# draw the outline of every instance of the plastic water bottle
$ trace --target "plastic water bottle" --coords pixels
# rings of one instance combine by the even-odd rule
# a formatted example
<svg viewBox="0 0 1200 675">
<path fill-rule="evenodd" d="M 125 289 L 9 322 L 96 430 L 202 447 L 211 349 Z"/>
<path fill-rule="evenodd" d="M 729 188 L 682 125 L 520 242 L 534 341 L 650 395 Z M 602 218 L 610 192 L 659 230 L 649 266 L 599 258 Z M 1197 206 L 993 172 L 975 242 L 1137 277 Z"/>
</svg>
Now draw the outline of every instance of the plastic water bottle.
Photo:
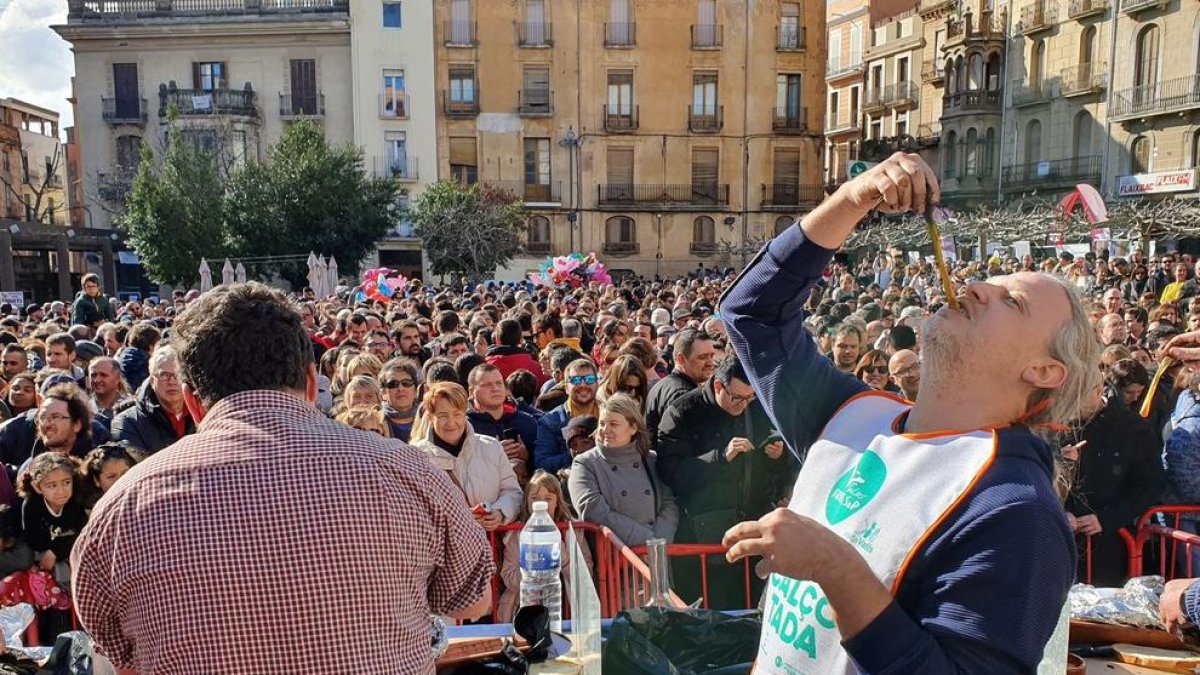
<svg viewBox="0 0 1200 675">
<path fill-rule="evenodd" d="M 548 512 L 548 504 L 543 501 L 534 501 L 533 513 L 522 529 L 519 538 L 519 556 L 521 576 L 520 591 L 520 606 L 543 605 L 549 610 L 551 619 L 551 630 L 561 633 L 561 537 L 558 529 Z"/>
</svg>

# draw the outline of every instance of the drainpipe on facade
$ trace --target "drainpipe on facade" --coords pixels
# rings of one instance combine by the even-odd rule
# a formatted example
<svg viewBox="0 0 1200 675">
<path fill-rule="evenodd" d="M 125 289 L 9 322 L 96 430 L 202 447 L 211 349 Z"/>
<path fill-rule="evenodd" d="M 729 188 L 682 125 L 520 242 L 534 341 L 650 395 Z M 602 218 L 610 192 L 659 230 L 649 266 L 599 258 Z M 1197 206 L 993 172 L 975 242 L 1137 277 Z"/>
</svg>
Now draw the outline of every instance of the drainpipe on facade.
<svg viewBox="0 0 1200 675">
<path fill-rule="evenodd" d="M 1100 181 L 1100 191 L 1102 196 L 1107 195 L 1112 187 L 1109 179 L 1110 173 L 1109 169 L 1110 151 L 1113 145 L 1111 111 L 1116 75 L 1116 67 L 1115 56 L 1117 45 L 1118 24 L 1120 15 L 1119 6 L 1119 0 L 1110 0 L 1111 5 L 1109 10 L 1111 14 L 1110 27 L 1110 55 L 1107 68 L 1109 75 L 1104 98 L 1105 110 L 1105 136 L 1103 140 L 1104 145 L 1102 155 L 1102 173 Z M 1149 243 L 1144 241 L 1139 244 L 1145 250 Z"/>
<path fill-rule="evenodd" d="M 1003 203 L 1003 183 L 1004 171 L 1003 160 L 1004 156 L 1007 119 L 1011 104 L 1011 84 L 1008 67 L 1009 63 L 1010 37 L 1013 11 L 1006 11 L 1005 16 L 1003 61 L 1001 65 L 1000 83 L 1003 91 L 1001 115 L 1001 130 L 999 141 L 999 160 L 997 168 L 997 207 Z M 986 241 L 981 233 L 979 242 L 981 260 L 986 259 Z M 1016 137 L 1018 130 L 1014 129 L 1014 149 L 1016 144 Z M 1009 4 L 1009 10 L 1015 10 L 1015 5 Z"/>
<path fill-rule="evenodd" d="M 742 268 L 746 266 L 748 259 L 748 173 L 750 158 L 748 130 L 748 110 L 749 94 L 748 90 L 749 72 L 749 48 L 751 20 L 751 0 L 744 0 L 744 23 L 745 29 L 743 39 L 743 108 L 742 133 L 743 165 L 742 180 L 741 231 Z"/>
</svg>

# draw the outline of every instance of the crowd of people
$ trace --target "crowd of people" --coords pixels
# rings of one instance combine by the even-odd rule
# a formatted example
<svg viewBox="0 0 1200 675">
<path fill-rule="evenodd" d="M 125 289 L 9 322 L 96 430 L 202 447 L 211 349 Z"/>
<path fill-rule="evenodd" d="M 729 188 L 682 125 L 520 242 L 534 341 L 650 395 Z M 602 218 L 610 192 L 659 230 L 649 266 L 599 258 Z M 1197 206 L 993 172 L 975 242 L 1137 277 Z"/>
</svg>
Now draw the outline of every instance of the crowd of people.
<svg viewBox="0 0 1200 675">
<path fill-rule="evenodd" d="M 547 500 L 557 521 L 578 519 L 605 526 L 630 546 L 658 537 L 674 542 L 720 543 L 727 529 L 786 505 L 807 448 L 788 446 L 765 412 L 730 342 L 717 299 L 735 282 L 732 273 L 702 272 L 678 279 L 626 279 L 613 286 L 564 289 L 498 283 L 427 286 L 414 282 L 388 302 L 351 303 L 344 298 L 315 298 L 310 288 L 292 297 L 317 363 L 315 405 L 325 415 L 349 427 L 410 444 L 453 481 L 482 530 L 491 532 L 529 517 L 533 500 Z M 0 308 L 3 368 L 0 390 L 0 453 L 7 470 L 0 475 L 0 569 L 7 601 L 36 601 L 49 635 L 69 625 L 70 568 L 71 549 L 95 504 L 132 466 L 195 432 L 199 421 L 187 407 L 173 335 L 175 323 L 200 296 L 195 290 L 158 302 L 119 302 L 104 295 L 96 275 L 86 275 L 75 302 Z M 1144 418 L 1138 414 L 1167 342 L 1182 331 L 1200 329 L 1200 261 L 1177 253 L 1115 257 L 1104 251 L 1079 257 L 1066 253 L 1043 259 L 996 254 L 984 261 L 955 263 L 951 271 L 959 286 L 1021 271 L 1053 272 L 1079 291 L 1103 348 L 1103 387 L 1094 391 L 1094 414 L 1060 434 L 1069 520 L 1081 543 L 1091 537 L 1090 569 L 1081 555 L 1079 574 L 1102 586 L 1120 584 L 1124 570 L 1124 546 L 1116 533 L 1154 503 L 1200 503 L 1200 380 L 1172 366 Z M 915 401 L 922 385 L 920 336 L 924 322 L 946 302 L 931 263 L 900 251 L 882 251 L 853 263 L 832 262 L 806 304 L 808 337 L 835 367 L 874 389 Z M 710 606 L 733 607 L 743 603 L 740 571 L 713 557 L 708 572 Z M 501 620 L 512 617 L 518 576 L 514 534 L 507 534 L 498 563 L 503 594 L 494 607 Z M 682 564 L 675 569 L 675 589 L 689 601 L 700 595 L 698 570 Z M 36 593 L 36 576 L 61 590 L 53 599 Z"/>
</svg>

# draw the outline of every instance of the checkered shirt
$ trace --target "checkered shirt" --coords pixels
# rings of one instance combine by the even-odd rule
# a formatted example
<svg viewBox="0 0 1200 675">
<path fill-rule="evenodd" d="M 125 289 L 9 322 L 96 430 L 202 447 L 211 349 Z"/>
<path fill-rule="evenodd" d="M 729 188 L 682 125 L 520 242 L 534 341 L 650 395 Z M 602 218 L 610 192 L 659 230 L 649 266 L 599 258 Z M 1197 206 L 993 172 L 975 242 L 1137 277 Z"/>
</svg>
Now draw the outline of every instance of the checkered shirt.
<svg viewBox="0 0 1200 675">
<path fill-rule="evenodd" d="M 335 423 L 297 398 L 281 392 L 253 391 L 233 395 L 215 405 L 193 434 L 135 467 L 100 500 L 72 552 L 73 582 L 80 619 L 101 650 L 119 666 L 157 674 L 363 673 L 432 673 L 429 613 L 450 614 L 467 608 L 483 595 L 495 570 L 485 534 L 474 521 L 460 492 L 423 454 L 405 445 Z"/>
</svg>

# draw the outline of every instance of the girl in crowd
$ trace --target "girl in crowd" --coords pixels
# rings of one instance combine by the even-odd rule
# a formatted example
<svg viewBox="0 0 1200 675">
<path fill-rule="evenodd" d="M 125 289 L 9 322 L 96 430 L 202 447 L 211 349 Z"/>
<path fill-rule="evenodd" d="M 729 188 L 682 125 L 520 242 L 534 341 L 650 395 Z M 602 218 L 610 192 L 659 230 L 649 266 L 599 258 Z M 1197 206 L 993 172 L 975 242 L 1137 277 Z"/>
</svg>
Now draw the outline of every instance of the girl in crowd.
<svg viewBox="0 0 1200 675">
<path fill-rule="evenodd" d="M 134 466 L 136 460 L 125 446 L 116 442 L 108 442 L 94 448 L 79 465 L 76 478 L 75 487 L 78 492 L 78 501 L 89 513 L 99 498 L 111 488 L 113 484 Z"/>
<path fill-rule="evenodd" d="M 396 358 L 385 364 L 379 375 L 379 381 L 382 388 L 384 399 L 382 410 L 386 418 L 391 437 L 407 442 L 417 415 L 419 378 L 417 363 L 405 358 Z"/>
<path fill-rule="evenodd" d="M 610 527 L 625 544 L 632 546 L 644 545 L 648 539 L 660 537 L 673 541 L 678 522 L 678 509 L 671 491 L 658 479 L 655 471 L 656 457 L 650 450 L 650 440 L 640 405 L 634 398 L 619 392 L 601 403 L 596 447 L 575 457 L 569 479 L 569 491 L 576 511 L 584 520 Z"/>
<path fill-rule="evenodd" d="M 336 420 L 353 428 L 378 434 L 383 437 L 390 438 L 391 436 L 386 417 L 379 406 L 354 406 L 346 409 L 337 415 Z"/>
<path fill-rule="evenodd" d="M 466 391 L 461 385 L 451 382 L 439 382 L 429 386 L 422 401 L 417 420 L 412 431 L 411 445 L 427 453 L 434 464 L 445 471 L 464 494 L 465 499 L 473 509 L 477 521 L 487 532 L 511 522 L 520 515 L 522 494 L 518 481 L 501 443 L 492 437 L 475 434 L 467 419 L 468 398 Z"/>
<path fill-rule="evenodd" d="M 56 453 L 48 452 L 34 457 L 20 480 L 18 491 L 24 501 L 22 505 L 22 527 L 25 539 L 35 553 L 35 563 L 40 569 L 53 573 L 59 584 L 69 588 L 70 580 L 69 557 L 75 541 L 87 521 L 87 514 L 81 504 L 73 498 L 75 464 L 71 459 Z"/>
<path fill-rule="evenodd" d="M 533 501 L 547 501 L 548 512 L 556 524 L 563 525 L 573 520 L 569 505 L 563 495 L 560 480 L 543 470 L 537 470 L 530 479 L 526 489 L 524 507 L 520 523 L 526 522 L 533 512 Z M 520 572 L 519 559 L 519 530 L 505 534 L 503 544 L 503 558 L 500 575 L 505 587 L 497 607 L 497 620 L 502 623 L 510 623 L 519 603 Z M 564 545 L 561 569 L 564 598 L 570 595 L 570 556 Z M 578 540 L 582 557 L 590 574 L 593 568 L 589 544 L 582 537 Z"/>
<path fill-rule="evenodd" d="M 383 401 L 382 391 L 378 383 L 373 377 L 365 375 L 357 375 L 351 379 L 345 387 L 341 401 L 335 407 L 335 416 L 344 410 L 355 407 L 368 406 L 381 406 Z"/>
<path fill-rule="evenodd" d="M 623 393 L 632 397 L 638 402 L 640 409 L 644 413 L 649 387 L 647 374 L 641 363 L 634 356 L 626 354 L 616 358 L 605 374 L 605 378 L 597 394 L 601 402 L 618 393 Z"/>
<path fill-rule="evenodd" d="M 882 350 L 872 349 L 862 355 L 854 370 L 855 376 L 874 390 L 887 391 L 894 391 L 889 381 L 888 358 Z"/>
</svg>

